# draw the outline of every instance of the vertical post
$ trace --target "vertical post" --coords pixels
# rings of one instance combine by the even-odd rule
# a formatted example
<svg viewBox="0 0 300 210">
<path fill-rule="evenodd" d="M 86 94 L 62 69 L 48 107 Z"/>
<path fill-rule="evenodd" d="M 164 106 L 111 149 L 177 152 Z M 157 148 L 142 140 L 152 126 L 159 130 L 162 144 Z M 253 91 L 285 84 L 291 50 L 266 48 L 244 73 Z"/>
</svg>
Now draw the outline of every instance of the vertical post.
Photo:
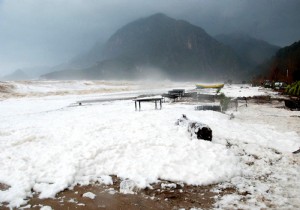
<svg viewBox="0 0 300 210">
<path fill-rule="evenodd" d="M 155 109 L 157 109 L 157 100 L 155 100 Z"/>
<path fill-rule="evenodd" d="M 160 99 L 160 109 L 162 109 L 162 99 Z"/>
<path fill-rule="evenodd" d="M 139 112 L 141 109 L 141 101 L 139 101 Z"/>
<path fill-rule="evenodd" d="M 137 101 L 135 101 L 135 111 L 137 111 Z"/>
</svg>

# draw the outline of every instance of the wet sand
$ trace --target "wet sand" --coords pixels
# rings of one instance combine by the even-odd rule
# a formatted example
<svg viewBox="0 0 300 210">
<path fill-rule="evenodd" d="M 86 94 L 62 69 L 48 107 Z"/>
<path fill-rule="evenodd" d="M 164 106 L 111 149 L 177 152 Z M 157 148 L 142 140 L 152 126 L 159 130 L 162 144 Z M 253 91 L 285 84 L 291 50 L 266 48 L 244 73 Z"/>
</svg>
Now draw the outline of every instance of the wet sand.
<svg viewBox="0 0 300 210">
<path fill-rule="evenodd" d="M 159 183 L 154 184 L 149 188 L 143 189 L 138 191 L 133 194 L 123 194 L 119 192 L 120 181 L 117 177 L 113 177 L 113 185 L 104 185 L 96 184 L 85 186 L 76 186 L 72 189 L 68 189 L 57 194 L 55 198 L 39 199 L 37 194 L 30 198 L 27 204 L 18 209 L 39 209 L 43 206 L 49 206 L 53 209 L 61 209 L 68 210 L 77 209 L 79 210 L 88 209 L 92 210 L 97 209 L 120 210 L 131 210 L 164 209 L 179 209 L 183 208 L 188 209 L 193 208 L 210 209 L 212 208 L 216 198 L 226 194 L 235 192 L 235 189 L 226 189 L 222 192 L 218 194 L 212 191 L 214 185 L 204 186 L 192 186 L 181 184 L 176 184 L 176 187 L 161 187 L 165 184 L 174 184 L 167 181 L 162 181 Z M 95 198 L 83 197 L 85 192 L 90 192 L 95 194 Z M 1 185 L 2 190 L 7 189 L 7 186 Z M 0 209 L 6 210 L 10 208 L 3 206 Z"/>
</svg>

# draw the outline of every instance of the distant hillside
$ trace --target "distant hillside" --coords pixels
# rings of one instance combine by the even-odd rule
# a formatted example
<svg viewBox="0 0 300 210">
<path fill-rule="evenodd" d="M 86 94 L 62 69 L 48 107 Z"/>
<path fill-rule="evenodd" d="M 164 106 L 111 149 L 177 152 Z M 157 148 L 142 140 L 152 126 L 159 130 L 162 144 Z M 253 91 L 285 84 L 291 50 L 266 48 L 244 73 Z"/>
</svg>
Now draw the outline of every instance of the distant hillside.
<svg viewBox="0 0 300 210">
<path fill-rule="evenodd" d="M 71 68 L 84 68 L 89 67 L 97 63 L 102 60 L 103 60 L 103 54 L 102 56 L 103 47 L 105 43 L 100 43 L 100 42 L 96 44 L 92 48 L 92 49 L 85 53 L 83 53 L 73 58 L 65 67 L 65 68 L 69 66 Z"/>
<path fill-rule="evenodd" d="M 253 69 L 259 65 L 260 65 L 270 58 L 275 55 L 275 54 L 280 48 L 280 47 L 272 45 L 265 41 L 256 39 L 244 34 L 234 33 L 232 34 L 227 34 L 217 35 L 215 38 L 222 43 L 232 48 L 239 57 L 244 67 L 245 67 Z"/>
<path fill-rule="evenodd" d="M 282 80 L 290 82 L 298 80 L 300 80 L 300 41 L 298 41 L 289 46 L 280 49 L 273 58 L 270 62 L 270 64 L 266 67 L 268 67 L 270 79 L 275 80 Z"/>
<path fill-rule="evenodd" d="M 238 58 L 234 52 L 228 47 L 220 43 L 210 36 L 201 28 L 182 20 L 176 20 L 165 15 L 161 14 L 156 14 L 149 17 L 140 19 L 126 25 L 113 34 L 110 38 L 104 45 L 102 49 L 96 47 L 87 54 L 83 60 L 91 56 L 100 60 L 95 65 L 85 69 L 80 73 L 76 72 L 76 74 L 86 78 L 102 79 L 111 78 L 120 78 L 131 79 L 151 76 L 153 71 L 168 78 L 175 79 L 203 79 L 207 78 L 214 79 L 224 79 L 242 77 L 244 72 L 241 71 L 242 67 Z M 59 78 L 63 73 L 51 73 L 43 76 L 46 78 Z M 64 71 L 64 77 L 72 76 L 72 71 Z M 75 60 L 80 61 L 80 57 Z"/>
<path fill-rule="evenodd" d="M 19 69 L 17 70 L 12 73 L 1 78 L 1 80 L 24 80 L 29 79 L 29 76 L 23 71 Z"/>
</svg>

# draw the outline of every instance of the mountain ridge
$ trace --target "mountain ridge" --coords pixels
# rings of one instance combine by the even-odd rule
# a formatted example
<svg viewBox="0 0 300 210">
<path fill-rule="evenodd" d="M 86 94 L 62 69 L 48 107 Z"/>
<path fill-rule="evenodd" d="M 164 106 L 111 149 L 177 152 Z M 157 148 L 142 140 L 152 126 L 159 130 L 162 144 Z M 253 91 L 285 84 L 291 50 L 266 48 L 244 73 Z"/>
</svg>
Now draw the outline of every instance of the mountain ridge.
<svg viewBox="0 0 300 210">
<path fill-rule="evenodd" d="M 217 40 L 226 45 L 227 45 L 233 49 L 240 58 L 243 63 L 251 68 L 253 68 L 261 64 L 266 60 L 270 58 L 275 55 L 275 53 L 281 48 L 278 46 L 276 46 L 269 43 L 263 40 L 258 39 L 254 38 L 242 33 L 232 33 L 230 34 L 220 34 L 214 37 L 217 39 Z"/>
<path fill-rule="evenodd" d="M 300 80 L 300 40 L 288 46 L 284 47 L 277 51 L 277 52 L 268 64 L 267 69 L 269 73 L 270 79 L 275 81 L 280 80 L 290 82 Z"/>
<path fill-rule="evenodd" d="M 19 69 L 16 70 L 10 74 L 4 76 L 0 78 L 2 80 L 26 80 L 30 78 L 28 74 L 26 74 L 23 70 Z"/>
<path fill-rule="evenodd" d="M 125 25 L 116 31 L 103 46 L 101 50 L 101 55 L 97 55 L 101 60 L 88 68 L 85 68 L 79 75 L 84 78 L 107 79 L 121 78 L 128 79 L 136 79 L 151 76 L 151 69 L 157 69 L 166 77 L 172 79 L 209 79 L 213 77 L 217 79 L 229 79 L 240 78 L 245 75 L 245 69 L 242 65 L 239 58 L 233 50 L 209 35 L 205 30 L 184 20 L 176 20 L 161 13 L 157 13 L 148 17 L 138 19 Z M 59 72 L 45 75 L 45 78 L 58 79 Z M 68 71 L 64 71 L 65 79 L 67 79 Z M 68 73 L 72 76 L 72 70 Z"/>
</svg>

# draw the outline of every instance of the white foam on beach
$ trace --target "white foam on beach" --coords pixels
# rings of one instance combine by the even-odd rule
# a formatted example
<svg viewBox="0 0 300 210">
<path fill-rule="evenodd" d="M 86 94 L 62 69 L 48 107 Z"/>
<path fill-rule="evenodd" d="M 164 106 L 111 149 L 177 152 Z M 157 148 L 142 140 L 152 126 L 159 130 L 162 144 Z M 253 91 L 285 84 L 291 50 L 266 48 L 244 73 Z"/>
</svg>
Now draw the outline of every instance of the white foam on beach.
<svg viewBox="0 0 300 210">
<path fill-rule="evenodd" d="M 271 90 L 268 90 L 264 88 L 258 87 L 252 87 L 252 86 L 248 84 L 238 85 L 230 85 L 226 84 L 221 90 L 220 92 L 225 94 L 228 97 L 235 97 L 233 98 L 240 97 L 249 97 L 266 95 L 270 94 Z"/>
<path fill-rule="evenodd" d="M 0 145 L 3 151 L 0 155 L 0 160 L 2 167 L 0 177 L 0 182 L 5 183 L 12 187 L 8 190 L 0 193 L 1 202 L 8 198 L 13 205 L 19 205 L 26 196 L 30 195 L 32 188 L 39 193 L 41 198 L 52 197 L 58 192 L 76 183 L 85 184 L 101 179 L 101 176 L 115 174 L 122 178 L 128 178 L 135 181 L 140 188 L 146 187 L 149 183 L 156 182 L 158 178 L 198 185 L 214 183 L 225 180 L 239 173 L 238 160 L 224 145 L 190 139 L 185 127 L 175 125 L 176 119 L 180 117 L 181 113 L 198 116 L 202 120 L 212 117 L 228 117 L 224 115 L 216 115 L 212 112 L 207 116 L 201 116 L 201 112 L 196 113 L 192 106 L 176 107 L 167 104 L 161 111 L 154 110 L 153 104 L 143 104 L 143 111 L 135 112 L 133 101 L 124 101 L 122 102 L 104 103 L 92 106 L 73 107 L 56 111 L 22 114 L 5 117 L 6 123 L 1 125 L 1 129 L 5 130 L 12 135 L 2 137 Z M 50 102 L 41 100 L 37 103 L 44 107 Z"/>
<path fill-rule="evenodd" d="M 44 206 L 39 209 L 41 210 L 51 210 L 53 209 L 49 206 Z"/>
<path fill-rule="evenodd" d="M 90 192 L 87 192 L 83 194 L 82 197 L 86 197 L 91 199 L 95 199 L 96 195 L 94 193 Z"/>
<path fill-rule="evenodd" d="M 154 110 L 154 103 L 142 103 L 142 111 L 135 111 L 133 100 L 124 101 L 102 102 L 80 106 L 68 106 L 83 97 L 76 95 L 66 95 L 65 97 L 55 96 L 28 98 L 12 98 L 0 102 L 0 117 L 2 121 L 0 125 L 0 182 L 11 187 L 6 190 L 0 191 L 0 203 L 8 202 L 11 207 L 19 206 L 26 203 L 26 197 L 32 196 L 32 189 L 39 194 L 40 198 L 54 197 L 56 193 L 80 183 L 84 185 L 96 182 L 108 184 L 112 183 L 111 175 L 116 175 L 122 179 L 128 179 L 134 181 L 138 188 L 143 188 L 161 179 L 195 185 L 205 185 L 219 182 L 230 184 L 241 190 L 252 190 L 255 196 L 255 190 L 263 191 L 263 183 L 258 182 L 251 189 L 251 182 L 256 183 L 250 177 L 256 177 L 271 170 L 278 172 L 271 175 L 279 180 L 290 179 L 294 182 L 290 175 L 280 172 L 280 167 L 290 168 L 289 173 L 298 178 L 296 166 L 289 163 L 294 159 L 286 154 L 298 148 L 300 140 L 298 134 L 290 130 L 279 132 L 275 127 L 258 123 L 244 119 L 248 110 L 256 114 L 255 109 L 242 109 L 235 113 L 236 118 L 232 120 L 226 114 L 210 111 L 194 111 L 194 105 L 175 103 L 163 103 L 163 110 Z M 191 139 L 186 127 L 174 125 L 176 121 L 182 114 L 186 114 L 188 118 L 209 125 L 213 131 L 213 142 Z M 233 197 L 217 204 L 222 207 L 231 206 L 235 202 L 239 202 L 237 198 Z M 248 167 L 247 163 L 255 156 L 259 156 L 259 160 L 255 169 Z M 284 193 L 273 191 L 273 196 L 267 197 L 273 201 L 283 197 Z M 279 181 L 269 185 L 283 188 L 284 181 Z M 89 95 L 83 99 L 95 98 L 97 95 Z M 271 108 L 269 113 L 277 113 L 276 108 Z M 292 206 L 296 206 L 297 202 L 289 200 Z M 235 145 L 228 149 L 228 142 Z M 289 116 L 287 109 L 282 115 Z M 271 161 L 275 162 L 272 166 L 268 165 Z M 107 97 L 107 93 L 98 97 Z M 263 200 L 257 202 L 263 206 Z M 136 91 L 128 94 L 136 95 Z M 240 155 L 244 153 L 253 156 Z M 281 153 L 276 155 L 275 150 Z M 279 161 L 274 161 L 281 157 Z"/>
</svg>

